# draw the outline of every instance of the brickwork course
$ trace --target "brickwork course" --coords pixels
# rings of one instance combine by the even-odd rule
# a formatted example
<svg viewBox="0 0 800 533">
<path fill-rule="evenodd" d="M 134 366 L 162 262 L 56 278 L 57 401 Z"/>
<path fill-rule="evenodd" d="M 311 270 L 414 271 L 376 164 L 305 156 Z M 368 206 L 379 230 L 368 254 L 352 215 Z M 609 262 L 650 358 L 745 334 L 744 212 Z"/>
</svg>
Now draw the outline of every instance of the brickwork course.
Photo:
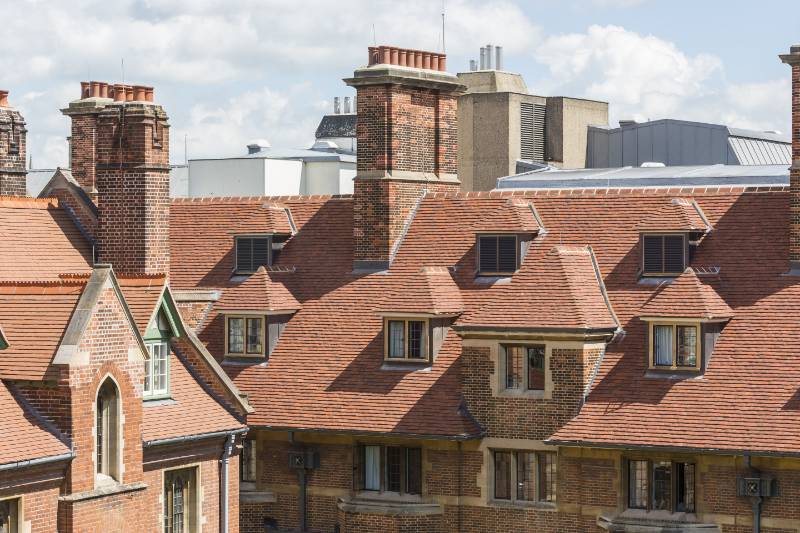
<svg viewBox="0 0 800 533">
<path fill-rule="evenodd" d="M 26 123 L 20 112 L 8 105 L 8 91 L 0 91 L 0 196 L 27 196 L 26 181 Z"/>
</svg>

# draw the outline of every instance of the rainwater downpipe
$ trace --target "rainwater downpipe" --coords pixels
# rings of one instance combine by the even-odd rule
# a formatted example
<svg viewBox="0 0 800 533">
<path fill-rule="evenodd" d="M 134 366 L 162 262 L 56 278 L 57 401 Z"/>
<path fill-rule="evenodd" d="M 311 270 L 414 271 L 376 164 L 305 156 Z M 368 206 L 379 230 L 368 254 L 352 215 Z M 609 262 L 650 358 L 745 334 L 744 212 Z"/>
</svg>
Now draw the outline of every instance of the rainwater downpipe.
<svg viewBox="0 0 800 533">
<path fill-rule="evenodd" d="M 753 533 L 761 533 L 761 506 L 763 501 L 763 497 L 759 496 L 757 497 L 752 497 L 751 499 L 753 510 Z M 746 466 L 752 471 L 758 472 L 759 471 L 752 466 L 751 455 L 745 455 Z"/>
<path fill-rule="evenodd" d="M 229 492 L 228 482 L 229 474 L 229 459 L 232 455 L 236 435 L 230 434 L 224 443 L 220 464 L 220 533 L 229 533 L 229 504 L 228 506 Z"/>
</svg>

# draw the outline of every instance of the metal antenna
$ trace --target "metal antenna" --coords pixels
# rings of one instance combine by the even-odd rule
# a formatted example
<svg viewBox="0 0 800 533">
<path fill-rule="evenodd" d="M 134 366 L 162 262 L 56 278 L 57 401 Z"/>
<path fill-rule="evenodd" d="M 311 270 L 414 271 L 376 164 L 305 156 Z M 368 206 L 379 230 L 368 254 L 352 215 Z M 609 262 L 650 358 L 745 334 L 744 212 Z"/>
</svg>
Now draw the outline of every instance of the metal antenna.
<svg viewBox="0 0 800 533">
<path fill-rule="evenodd" d="M 184 134 L 184 144 L 185 160 L 185 164 L 188 165 L 188 134 Z"/>
<path fill-rule="evenodd" d="M 442 19 L 442 53 L 446 53 L 445 29 L 445 0 L 442 0 L 442 11 L 441 15 Z"/>
<path fill-rule="evenodd" d="M 121 73 L 122 81 L 121 81 L 124 85 L 125 81 L 125 75 L 124 58 L 121 58 Z"/>
<path fill-rule="evenodd" d="M 372 27 L 373 45 L 376 46 L 377 46 L 376 34 L 375 25 L 376 24 L 372 23 Z"/>
</svg>

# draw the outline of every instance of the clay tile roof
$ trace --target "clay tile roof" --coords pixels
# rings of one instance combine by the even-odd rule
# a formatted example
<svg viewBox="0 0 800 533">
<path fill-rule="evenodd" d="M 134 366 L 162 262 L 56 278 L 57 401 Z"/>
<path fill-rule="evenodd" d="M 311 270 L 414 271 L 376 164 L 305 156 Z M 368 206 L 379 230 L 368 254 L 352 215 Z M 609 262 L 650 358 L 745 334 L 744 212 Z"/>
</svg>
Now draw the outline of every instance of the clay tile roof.
<svg viewBox="0 0 800 533">
<path fill-rule="evenodd" d="M 498 204 L 494 209 L 488 210 L 483 214 L 481 222 L 476 229 L 480 233 L 499 232 L 538 233 L 544 229 L 533 204 L 530 200 L 519 198 L 510 198 Z"/>
<path fill-rule="evenodd" d="M 59 207 L 57 200 L 51 199 L 16 198 L 0 197 L 0 280 L 30 281 L 55 280 L 60 272 L 83 272 L 87 273 L 91 270 L 92 258 L 91 246 L 67 213 Z"/>
<path fill-rule="evenodd" d="M 182 357 L 172 353 L 170 363 L 170 395 L 173 402 L 145 403 L 143 411 L 142 437 L 145 442 L 155 441 L 169 438 L 204 434 L 218 431 L 239 429 L 245 426 L 235 416 L 224 407 L 221 401 L 214 397 L 213 393 L 201 384 L 203 380 Z"/>
<path fill-rule="evenodd" d="M 513 277 L 511 282 L 491 300 L 457 322 L 456 326 L 510 329 L 518 328 L 531 329 L 615 329 L 618 325 L 614 314 L 604 295 L 603 281 L 597 276 L 593 253 L 590 247 L 557 246 L 546 252 L 534 252 L 526 257 L 523 265 Z"/>
<path fill-rule="evenodd" d="M 642 308 L 640 315 L 650 317 L 678 317 L 712 319 L 729 318 L 733 317 L 733 311 L 712 286 L 711 283 L 705 283 L 700 280 L 692 268 L 688 268 L 680 276 L 670 282 L 664 284 L 655 292 L 650 300 Z"/>
<path fill-rule="evenodd" d="M 47 378 L 51 362 L 57 351 L 64 333 L 70 321 L 85 286 L 85 280 L 66 280 L 47 282 L 0 282 L 0 321 L 9 347 L 0 353 L 0 377 L 8 379 L 21 379 L 39 380 Z"/>
<path fill-rule="evenodd" d="M 672 198 L 669 202 L 665 202 L 639 223 L 639 231 L 664 231 L 709 232 L 712 228 L 701 208 L 695 200 L 682 198 Z"/>
<path fill-rule="evenodd" d="M 133 316 L 140 333 L 144 334 L 148 327 L 164 289 L 166 279 L 164 275 L 156 275 L 158 276 L 140 277 L 118 277 L 118 282 L 126 302 Z"/>
<path fill-rule="evenodd" d="M 220 311 L 257 311 L 269 313 L 292 312 L 299 310 L 302 306 L 278 278 L 286 275 L 285 273 L 269 272 L 262 266 L 239 285 L 225 290 L 222 297 L 215 306 Z"/>
<path fill-rule="evenodd" d="M 43 420 L 41 416 L 30 407 L 25 400 L 5 383 L 0 380 L 0 420 L 2 420 L 2 439 L 0 439 L 0 465 L 65 454 L 70 451 L 63 436 Z"/>
<path fill-rule="evenodd" d="M 389 275 L 398 278 L 392 285 L 396 288 L 388 292 L 377 308 L 377 313 L 385 315 L 395 313 L 414 313 L 440 315 L 452 315 L 459 314 L 465 309 L 459 289 L 454 281 L 448 267 L 439 267 L 425 267 L 417 272 Z"/>
</svg>

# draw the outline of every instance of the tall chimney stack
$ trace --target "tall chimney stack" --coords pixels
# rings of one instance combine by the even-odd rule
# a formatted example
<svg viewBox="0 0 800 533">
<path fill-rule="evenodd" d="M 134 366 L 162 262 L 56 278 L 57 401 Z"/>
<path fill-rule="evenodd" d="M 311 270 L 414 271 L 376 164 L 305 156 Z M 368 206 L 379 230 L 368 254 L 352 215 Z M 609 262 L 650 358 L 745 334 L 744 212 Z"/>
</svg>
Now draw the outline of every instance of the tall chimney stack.
<svg viewBox="0 0 800 533">
<path fill-rule="evenodd" d="M 26 181 L 27 172 L 25 167 L 26 157 L 26 132 L 25 121 L 20 113 L 9 105 L 8 99 L 9 91 L 0 89 L 0 196 L 27 196 Z"/>
<path fill-rule="evenodd" d="M 790 47 L 790 53 L 781 55 L 780 59 L 791 67 L 791 109 L 792 165 L 790 169 L 790 206 L 789 249 L 790 271 L 794 273 L 800 274 L 800 45 L 795 45 Z"/>
<path fill-rule="evenodd" d="M 153 91 L 151 87 L 114 85 L 109 92 L 116 97 L 103 107 L 96 116 L 96 180 L 98 203 L 98 226 L 97 237 L 99 262 L 110 263 L 117 272 L 137 275 L 169 273 L 169 248 L 168 243 L 170 198 L 169 193 L 169 127 L 167 114 L 162 107 L 153 103 Z"/>
<path fill-rule="evenodd" d="M 460 185 L 457 176 L 457 98 L 465 89 L 454 75 L 446 72 L 446 58 L 443 54 L 384 46 L 369 48 L 369 65 L 356 70 L 353 77 L 343 80 L 357 90 L 357 136 L 358 150 L 357 173 L 354 182 L 354 269 L 359 270 L 379 270 L 387 268 L 391 262 L 399 238 L 416 204 L 426 192 L 459 191 Z"/>
</svg>

